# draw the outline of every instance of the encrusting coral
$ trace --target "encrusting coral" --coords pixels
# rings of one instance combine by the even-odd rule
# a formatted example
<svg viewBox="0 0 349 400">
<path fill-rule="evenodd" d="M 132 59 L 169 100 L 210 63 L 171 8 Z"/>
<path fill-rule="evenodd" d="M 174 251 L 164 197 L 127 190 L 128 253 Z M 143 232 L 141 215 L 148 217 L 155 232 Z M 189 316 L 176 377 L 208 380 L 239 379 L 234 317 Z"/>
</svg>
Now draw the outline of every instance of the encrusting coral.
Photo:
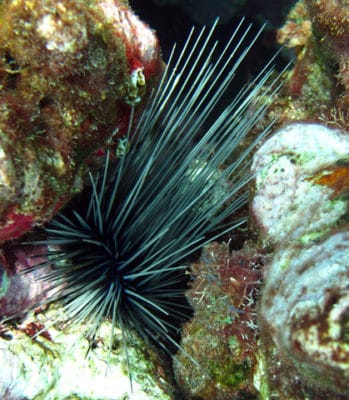
<svg viewBox="0 0 349 400">
<path fill-rule="evenodd" d="M 88 156 L 108 141 L 125 133 L 127 128 L 130 114 L 130 104 L 138 104 L 163 68 L 158 44 L 155 34 L 137 18 L 124 2 L 108 0 L 80 1 L 7 0 L 1 2 L 0 13 L 0 241 L 17 238 L 34 226 L 50 219 L 81 185 L 81 166 Z"/>
<path fill-rule="evenodd" d="M 284 26 L 278 30 L 278 41 L 295 53 L 296 59 L 294 67 L 290 70 L 285 87 L 284 93 L 279 102 L 275 104 L 274 111 L 279 117 L 279 124 L 300 120 L 315 120 L 324 122 L 340 128 L 348 129 L 349 125 L 348 107 L 349 91 L 349 71 L 348 67 L 349 51 L 348 45 L 349 23 L 349 12 L 345 2 L 335 0 L 331 1 L 299 0 L 290 11 Z"/>
<path fill-rule="evenodd" d="M 264 283 L 260 296 L 258 323 L 260 330 L 260 356 L 265 400 L 275 396 L 281 399 L 347 399 L 349 388 L 349 342 L 348 338 L 349 314 L 349 270 L 348 255 L 349 245 L 348 208 L 348 165 L 345 159 L 349 151 L 349 133 L 312 123 L 294 123 L 281 129 L 261 146 L 254 156 L 252 171 L 256 175 L 254 196 L 252 202 L 252 213 L 255 225 L 260 234 L 261 246 L 275 250 L 264 270 Z"/>
<path fill-rule="evenodd" d="M 7 241 L 0 251 L 0 319 L 13 314 L 20 315 L 46 296 L 46 285 L 38 271 L 25 276 L 21 272 L 39 261 L 36 250 L 11 241 L 50 219 L 83 185 L 83 178 L 89 156 L 108 145 L 115 149 L 119 138 L 126 134 L 129 123 L 131 106 L 135 106 L 135 115 L 142 107 L 141 102 L 156 85 L 163 68 L 158 41 L 153 31 L 136 17 L 125 1 L 113 0 L 96 1 L 4 0 L 0 5 L 0 242 Z M 93 360 L 86 360 L 86 348 L 76 346 L 77 353 L 67 351 L 78 337 L 63 326 L 47 326 L 49 315 L 40 314 L 40 309 L 20 325 L 6 326 L 0 325 L 0 362 L 1 368 L 0 397 L 4 399 L 31 398 L 42 396 L 46 399 L 123 397 L 129 390 L 129 379 L 126 367 L 118 360 L 109 360 L 109 376 L 102 379 L 108 365 L 98 357 L 108 360 L 108 344 L 98 343 L 102 354 Z M 134 380 L 135 395 L 150 399 L 167 397 L 147 371 L 141 389 Z M 62 310 L 55 310 L 53 319 L 58 319 Z M 109 382 L 118 382 L 118 390 Z M 72 364 L 80 368 L 73 367 L 75 374 L 72 380 Z M 38 334 L 43 328 L 49 334 Z M 80 325 L 74 328 L 78 331 L 84 328 Z M 142 362 L 137 361 L 134 365 L 141 366 Z M 120 359 L 124 355 L 120 349 Z"/>
<path fill-rule="evenodd" d="M 271 106 L 261 125 L 276 117 L 280 129 L 264 143 L 254 157 L 252 173 L 255 177 L 251 192 L 250 210 L 252 222 L 247 241 L 239 252 L 252 261 L 254 255 L 264 255 L 264 265 L 261 274 L 263 282 L 255 285 L 261 295 L 255 299 L 257 339 L 241 345 L 245 351 L 251 343 L 255 346 L 255 363 L 248 370 L 249 380 L 241 374 L 241 388 L 252 396 L 256 389 L 258 398 L 265 400 L 276 398 L 284 400 L 326 399 L 347 400 L 349 388 L 348 295 L 349 266 L 347 261 L 348 247 L 348 209 L 349 169 L 348 165 L 349 135 L 347 68 L 348 58 L 348 10 L 343 2 L 313 1 L 298 1 L 289 14 L 286 23 L 278 32 L 278 41 L 295 51 L 296 59 L 294 67 L 288 72 L 284 87 Z M 224 267 L 223 257 L 217 257 L 217 248 L 209 247 L 212 258 L 206 257 L 195 267 L 200 285 L 196 294 L 197 282 L 190 296 L 195 311 L 193 320 L 184 328 L 183 345 L 190 354 L 196 354 L 203 365 L 214 366 L 215 378 L 210 381 L 203 368 L 201 376 L 178 366 L 178 379 L 194 399 L 197 394 L 205 399 L 203 393 L 224 398 L 228 395 L 225 376 L 235 377 L 234 354 L 226 362 L 224 355 L 232 350 L 222 338 L 222 331 L 217 330 L 217 320 L 225 327 L 229 320 L 224 320 L 224 305 L 234 292 L 233 288 L 224 293 L 225 282 L 218 273 L 210 274 L 211 270 L 218 271 Z M 236 314 L 234 330 L 244 327 L 240 323 L 242 314 Z M 216 347 L 214 351 L 210 345 L 211 330 L 215 330 Z M 205 301 L 211 307 L 203 317 L 201 304 Z M 205 294 L 201 302 L 195 303 L 201 292 Z M 237 397 L 238 386 L 230 385 Z M 232 267 L 230 278 L 235 279 Z M 216 361 L 220 357 L 224 360 L 221 364 Z"/>
<path fill-rule="evenodd" d="M 257 390 L 254 384 L 254 377 L 257 371 L 258 357 L 257 339 L 258 335 L 256 308 L 264 261 L 264 256 L 258 255 L 255 249 L 249 249 L 245 247 L 243 251 L 230 251 L 228 244 L 220 244 L 215 242 L 208 245 L 204 248 L 200 260 L 191 264 L 191 269 L 195 277 L 192 287 L 188 293 L 188 297 L 195 311 L 194 317 L 185 325 L 181 346 L 195 361 L 198 365 L 192 365 L 192 361 L 183 353 L 178 353 L 175 358 L 174 365 L 176 378 L 185 399 L 200 398 L 210 400 L 228 400 L 234 398 L 254 398 L 257 394 Z"/>
<path fill-rule="evenodd" d="M 254 156 L 252 172 L 255 176 L 251 200 L 252 229 L 257 233 L 258 248 L 270 257 L 263 270 L 263 281 L 258 308 L 259 344 L 259 388 L 261 399 L 279 398 L 283 400 L 326 399 L 348 399 L 349 361 L 348 320 L 349 300 L 348 283 L 349 278 L 348 247 L 348 198 L 349 180 L 348 155 L 349 151 L 348 76 L 348 42 L 349 12 L 343 1 L 297 1 L 290 13 L 286 23 L 278 32 L 278 41 L 295 50 L 297 60 L 289 74 L 282 94 L 272 107 L 271 112 L 279 117 L 280 129 L 263 144 Z"/>
</svg>

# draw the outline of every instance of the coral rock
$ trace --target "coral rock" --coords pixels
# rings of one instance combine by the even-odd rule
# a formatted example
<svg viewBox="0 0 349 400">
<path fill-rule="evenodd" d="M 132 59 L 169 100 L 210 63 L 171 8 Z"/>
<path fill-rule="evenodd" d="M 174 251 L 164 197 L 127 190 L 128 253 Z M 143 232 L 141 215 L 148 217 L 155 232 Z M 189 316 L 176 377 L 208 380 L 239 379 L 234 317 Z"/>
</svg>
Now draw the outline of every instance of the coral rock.
<svg viewBox="0 0 349 400">
<path fill-rule="evenodd" d="M 131 364 L 133 369 L 133 391 L 131 392 L 129 376 L 122 346 L 123 342 L 121 332 L 115 330 L 115 347 L 109 352 L 109 341 L 104 342 L 101 338 L 97 338 L 94 350 L 86 359 L 89 343 L 81 338 L 82 333 L 86 327 L 82 324 L 76 324 L 68 328 L 66 324 L 57 321 L 65 314 L 61 308 L 57 307 L 35 316 L 29 315 L 27 319 L 19 329 L 13 328 L 7 332 L 6 340 L 0 336 L 0 399 L 5 400 L 36 399 L 55 400 L 59 399 L 112 400 L 132 399 L 143 400 L 169 400 L 173 398 L 162 389 L 152 375 L 153 362 L 142 356 L 141 351 L 136 351 L 135 347 L 140 348 L 141 344 L 135 341 L 127 350 L 128 360 Z M 43 326 L 47 329 L 43 334 L 32 338 L 32 331 L 38 329 Z M 101 329 L 104 334 L 111 329 L 110 323 L 106 322 Z"/>
<path fill-rule="evenodd" d="M 268 355 L 268 372 L 275 375 L 273 384 L 284 392 L 279 396 L 283 399 L 304 399 L 300 394 L 302 389 L 312 399 L 336 399 L 335 395 L 345 394 L 349 392 L 349 341 L 348 337 L 349 321 L 349 264 L 348 260 L 349 248 L 349 230 L 332 235 L 321 243 L 301 249 L 292 249 L 280 251 L 276 253 L 271 264 L 267 267 L 261 305 L 261 329 Z M 298 383 L 294 380 L 298 377 Z"/>
<path fill-rule="evenodd" d="M 89 155 L 114 137 L 124 135 L 128 125 L 131 104 L 138 104 L 163 68 L 157 40 L 153 32 L 135 16 L 123 2 L 110 0 L 80 1 L 6 0 L 1 3 L 0 12 L 0 195 L 0 241 L 19 237 L 33 226 L 44 222 L 53 216 L 80 186 L 81 166 Z"/>
<path fill-rule="evenodd" d="M 177 381 L 185 399 L 225 400 L 239 398 L 254 398 L 257 392 L 254 383 L 254 375 L 256 371 L 257 357 L 257 343 L 258 329 L 256 323 L 256 302 L 258 297 L 261 274 L 261 267 L 265 259 L 252 250 L 248 248 L 230 253 L 227 244 L 211 243 L 205 247 L 199 263 L 192 265 L 193 273 L 197 276 L 188 295 L 190 301 L 194 309 L 194 318 L 186 324 L 183 330 L 181 345 L 185 352 L 178 351 L 174 364 Z"/>
<path fill-rule="evenodd" d="M 349 52 L 349 13 L 346 2 L 334 0 L 299 0 L 290 11 L 285 24 L 278 32 L 278 41 L 286 46 L 293 49 L 296 55 L 296 61 L 293 68 L 288 74 L 283 95 L 271 110 L 278 116 L 281 124 L 296 120 L 319 121 L 324 121 L 345 130 L 349 130 L 349 116 L 348 112 L 349 98 L 349 70 L 348 66 Z"/>
<path fill-rule="evenodd" d="M 349 342 L 348 337 L 349 317 L 349 263 L 348 259 L 349 245 L 348 207 L 349 169 L 347 158 L 349 147 L 349 134 L 317 124 L 296 123 L 285 127 L 264 143 L 255 154 L 252 169 L 256 176 L 254 197 L 252 201 L 252 210 L 255 224 L 260 233 L 260 241 L 264 247 L 275 249 L 270 263 L 265 266 L 264 281 L 259 304 L 259 316 L 261 360 L 260 364 L 263 399 L 275 397 L 285 400 L 324 399 L 348 399 L 349 387 Z"/>
<path fill-rule="evenodd" d="M 42 251 L 41 247 L 36 248 L 32 246 L 23 246 L 16 248 L 7 248 L 2 250 L 0 254 L 0 321 L 4 318 L 14 316 L 18 317 L 23 315 L 29 308 L 33 308 L 39 302 L 45 299 L 46 295 L 45 291 L 48 287 L 47 283 L 42 279 L 46 272 L 47 274 L 49 269 L 36 270 L 26 276 L 23 272 L 35 266 L 36 263 L 45 261 L 42 257 L 39 257 Z"/>
<path fill-rule="evenodd" d="M 344 89 L 340 100 L 341 106 L 347 108 L 349 105 L 349 20 L 349 11 L 347 1 L 337 0 L 328 1 L 326 0 L 306 0 L 312 22 L 319 38 L 324 53 L 330 62 L 333 61 L 338 65 L 338 79 Z"/>
<path fill-rule="evenodd" d="M 263 245 L 286 245 L 292 241 L 303 242 L 316 239 L 335 226 L 340 218 L 345 218 L 347 211 L 347 199 L 342 196 L 349 187 L 338 173 L 338 168 L 341 162 L 344 170 L 344 176 L 348 176 L 349 168 L 345 161 L 349 152 L 349 136 L 344 132 L 318 124 L 296 123 L 287 126 L 280 130 L 263 145 L 255 154 L 251 171 L 256 174 L 256 192 L 252 202 L 252 215 L 261 233 L 260 238 Z"/>
</svg>

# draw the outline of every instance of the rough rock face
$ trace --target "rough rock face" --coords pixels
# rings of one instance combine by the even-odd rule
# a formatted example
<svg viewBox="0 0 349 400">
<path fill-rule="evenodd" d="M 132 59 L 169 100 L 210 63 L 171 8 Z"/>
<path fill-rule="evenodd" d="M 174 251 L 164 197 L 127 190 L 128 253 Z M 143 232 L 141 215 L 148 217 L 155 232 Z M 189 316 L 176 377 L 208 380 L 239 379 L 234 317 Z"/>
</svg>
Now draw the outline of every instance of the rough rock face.
<svg viewBox="0 0 349 400">
<path fill-rule="evenodd" d="M 280 359 L 282 365 L 276 378 L 281 384 L 282 398 L 299 398 L 299 389 L 295 390 L 296 385 L 295 376 L 299 381 L 298 386 L 303 387 L 305 392 L 311 394 L 313 399 L 334 398 L 336 394 L 347 394 L 349 390 L 349 342 L 348 337 L 349 315 L 349 292 L 348 288 L 349 272 L 348 262 L 349 240 L 349 231 L 343 231 L 330 236 L 318 244 L 300 249 L 286 249 L 278 252 L 268 267 L 261 305 L 261 326 L 268 355 L 272 354 L 272 358 L 267 361 L 270 367 L 270 360 Z M 280 368 L 275 366 L 270 368 L 271 374 Z M 327 392 L 332 394 L 329 398 Z M 270 350 L 275 345 L 276 349 Z M 268 341 L 268 333 L 271 337 Z"/>
<path fill-rule="evenodd" d="M 349 246 L 348 205 L 347 192 L 349 186 L 347 156 L 349 149 L 349 134 L 317 124 L 296 123 L 281 129 L 256 152 L 252 169 L 256 176 L 254 197 L 252 201 L 252 212 L 262 245 L 275 250 L 270 262 L 265 267 L 259 309 L 260 343 L 263 375 L 267 377 L 264 388 L 265 399 L 274 394 L 281 399 L 346 399 L 349 391 L 349 341 L 348 337 L 349 317 L 349 265 L 348 256 Z"/>
<path fill-rule="evenodd" d="M 252 173 L 257 173 L 256 180 L 255 194 L 252 200 L 252 216 L 256 222 L 261 234 L 260 239 L 263 246 L 269 245 L 280 247 L 288 246 L 293 243 L 300 244 L 310 242 L 322 237 L 327 231 L 336 227 L 338 220 L 345 218 L 347 211 L 347 200 L 344 194 L 348 188 L 349 182 L 347 176 L 349 168 L 345 160 L 349 151 L 349 143 L 348 134 L 335 129 L 330 129 L 320 124 L 293 123 L 281 129 L 277 133 L 264 143 L 260 150 L 255 154 L 252 169 Z"/>
<path fill-rule="evenodd" d="M 298 120 L 325 121 L 348 131 L 349 125 L 348 107 L 349 103 L 349 26 L 348 22 L 349 14 L 347 2 L 338 0 L 299 0 L 290 11 L 284 25 L 278 32 L 278 41 L 286 47 L 291 48 L 296 56 L 296 61 L 288 76 L 284 98 L 274 107 L 280 118 L 281 123 Z"/>
<path fill-rule="evenodd" d="M 7 0 L 1 2 L 0 15 L 0 241 L 15 238 L 51 217 L 81 184 L 79 175 L 82 163 L 89 155 L 114 137 L 125 135 L 130 113 L 130 106 L 140 102 L 153 78 L 161 73 L 162 65 L 157 39 L 152 31 L 134 15 L 124 2 L 117 0 L 74 1 Z"/>
<path fill-rule="evenodd" d="M 314 32 L 319 41 L 321 47 L 321 51 L 330 63 L 335 63 L 338 69 L 337 73 L 337 77 L 342 87 L 340 95 L 338 99 L 338 107 L 344 111 L 348 108 L 349 104 L 349 14 L 348 2 L 344 0 L 334 0 L 330 1 L 324 0 L 305 0 L 314 26 Z"/>
<path fill-rule="evenodd" d="M 39 302 L 46 298 L 47 283 L 42 279 L 45 272 L 48 272 L 48 268 L 33 271 L 29 274 L 22 273 L 32 267 L 37 263 L 44 261 L 43 257 L 39 257 L 42 247 L 26 246 L 15 248 L 11 248 L 3 249 L 0 254 L 0 331 L 1 329 L 1 322 L 3 318 L 14 316 L 22 316 L 29 308 L 33 308 Z"/>
<path fill-rule="evenodd" d="M 228 244 L 211 243 L 204 248 L 199 262 L 191 264 L 191 270 L 196 277 L 188 294 L 190 302 L 195 312 L 192 320 L 186 323 L 182 335 L 181 347 L 183 351 L 178 351 L 175 357 L 174 366 L 175 377 L 185 399 L 226 400 L 241 398 L 254 398 L 257 394 L 254 379 L 258 362 L 257 344 L 258 330 L 256 323 L 256 307 L 264 259 L 254 249 L 245 247 L 242 251 L 230 251 Z"/>
<path fill-rule="evenodd" d="M 160 386 L 155 377 L 153 361 L 150 356 L 144 357 L 140 348 L 145 345 L 135 340 L 127 349 L 129 360 L 132 364 L 133 392 L 131 393 L 130 382 L 125 357 L 121 332 L 115 330 L 115 347 L 113 353 L 109 353 L 109 341 L 104 341 L 101 337 L 97 338 L 96 345 L 93 351 L 86 357 L 89 344 L 87 340 L 82 340 L 81 335 L 87 325 L 76 324 L 69 327 L 60 320 L 64 314 L 63 308 L 56 306 L 44 314 L 31 315 L 19 325 L 3 334 L 7 339 L 0 338 L 0 366 L 1 370 L 0 389 L 0 399 L 5 400 L 36 399 L 42 398 L 49 400 L 80 399 L 89 400 L 121 400 L 127 398 L 141 400 L 171 400 L 171 396 Z M 107 334 L 111 328 L 110 323 L 106 322 L 102 327 L 102 334 Z"/>
</svg>

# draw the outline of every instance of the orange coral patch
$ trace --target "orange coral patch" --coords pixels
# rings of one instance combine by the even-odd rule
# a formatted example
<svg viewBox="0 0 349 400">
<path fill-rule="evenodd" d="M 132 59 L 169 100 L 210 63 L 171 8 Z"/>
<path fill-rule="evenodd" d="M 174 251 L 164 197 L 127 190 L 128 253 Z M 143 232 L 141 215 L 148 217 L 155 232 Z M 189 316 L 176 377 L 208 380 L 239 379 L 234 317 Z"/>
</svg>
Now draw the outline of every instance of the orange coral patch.
<svg viewBox="0 0 349 400">
<path fill-rule="evenodd" d="M 341 165 L 332 167 L 331 169 L 326 168 L 320 171 L 315 175 L 308 179 L 313 181 L 317 184 L 327 186 L 331 188 L 334 192 L 332 197 L 336 197 L 345 192 L 349 191 L 349 162 Z"/>
</svg>

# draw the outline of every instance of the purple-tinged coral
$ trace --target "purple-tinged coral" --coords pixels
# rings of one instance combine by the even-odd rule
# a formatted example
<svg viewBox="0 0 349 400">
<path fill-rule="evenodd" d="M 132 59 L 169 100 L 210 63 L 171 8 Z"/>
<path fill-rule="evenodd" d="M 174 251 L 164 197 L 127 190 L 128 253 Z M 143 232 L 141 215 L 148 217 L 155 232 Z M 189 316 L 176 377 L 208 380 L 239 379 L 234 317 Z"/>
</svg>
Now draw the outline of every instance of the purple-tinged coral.
<svg viewBox="0 0 349 400">
<path fill-rule="evenodd" d="M 137 104 L 162 70 L 162 63 L 156 35 L 133 14 L 124 1 L 110 0 L 78 1 L 4 0 L 0 8 L 0 236 L 0 241 L 17 238 L 34 226 L 50 219 L 81 185 L 81 167 L 89 155 L 115 137 L 125 135 L 130 115 L 130 104 Z"/>
<path fill-rule="evenodd" d="M 33 307 L 40 301 L 45 300 L 45 289 L 47 289 L 47 283 L 39 279 L 44 276 L 45 270 L 36 270 L 27 275 L 20 274 L 25 270 L 28 270 L 38 262 L 45 260 L 41 257 L 37 256 L 42 253 L 42 248 L 26 247 L 21 248 L 3 249 L 1 253 L 0 264 L 0 319 L 12 316 L 20 316 L 25 313 L 28 309 Z"/>
</svg>

